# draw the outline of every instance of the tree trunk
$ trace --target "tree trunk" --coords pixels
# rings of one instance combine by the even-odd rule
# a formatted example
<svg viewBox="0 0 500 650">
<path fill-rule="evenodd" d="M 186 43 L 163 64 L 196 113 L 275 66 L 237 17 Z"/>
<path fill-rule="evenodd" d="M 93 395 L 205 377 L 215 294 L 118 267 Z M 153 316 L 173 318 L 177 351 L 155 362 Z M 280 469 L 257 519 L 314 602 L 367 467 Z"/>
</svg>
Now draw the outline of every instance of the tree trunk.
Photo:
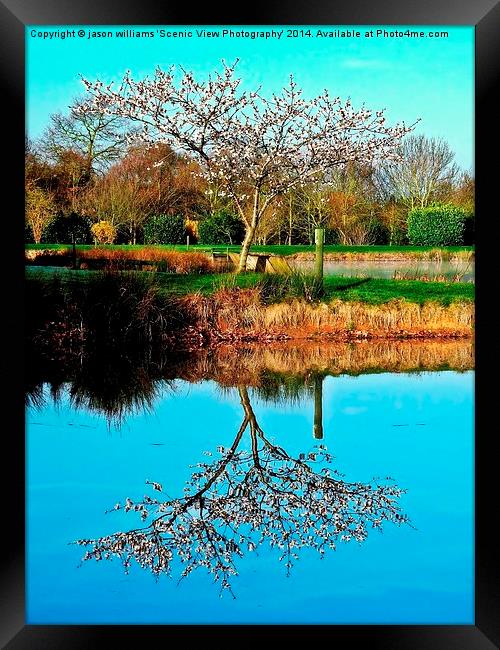
<svg viewBox="0 0 500 650">
<path fill-rule="evenodd" d="M 254 195 L 252 217 L 250 223 L 246 222 L 246 231 L 244 240 L 242 245 L 237 273 L 240 273 L 246 270 L 247 259 L 250 247 L 253 242 L 258 222 L 260 216 L 259 209 L 259 188 L 256 188 Z"/>
<path fill-rule="evenodd" d="M 244 240 L 242 246 L 240 256 L 239 267 L 238 265 L 237 273 L 240 273 L 246 270 L 247 259 L 250 247 L 253 241 L 254 236 L 256 227 L 253 224 L 251 227 L 247 228 Z"/>
</svg>

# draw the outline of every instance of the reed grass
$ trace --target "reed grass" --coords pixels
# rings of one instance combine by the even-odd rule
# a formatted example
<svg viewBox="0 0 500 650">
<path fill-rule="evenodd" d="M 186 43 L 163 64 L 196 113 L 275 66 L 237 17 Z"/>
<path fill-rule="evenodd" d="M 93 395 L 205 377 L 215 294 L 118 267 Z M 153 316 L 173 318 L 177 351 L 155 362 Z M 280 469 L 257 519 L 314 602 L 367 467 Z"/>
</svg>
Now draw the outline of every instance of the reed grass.
<svg viewBox="0 0 500 650">
<path fill-rule="evenodd" d="M 27 333 L 33 344 L 43 346 L 50 355 L 54 350 L 83 352 L 89 346 L 109 348 L 180 346 L 191 339 L 196 347 L 217 340 L 273 340 L 287 337 L 302 340 L 316 337 L 339 338 L 437 336 L 472 336 L 474 328 L 474 304 L 472 300 L 423 300 L 420 292 L 414 301 L 396 298 L 383 301 L 346 299 L 345 296 L 366 286 L 357 280 L 346 283 L 344 278 L 333 297 L 327 295 L 320 301 L 305 295 L 293 296 L 293 291 L 304 291 L 304 286 L 277 282 L 269 284 L 257 284 L 246 288 L 221 284 L 219 289 L 178 294 L 165 292 L 155 273 L 106 272 L 86 273 L 86 281 L 81 281 L 77 272 L 63 274 L 27 275 Z M 383 283 L 428 286 L 424 283 L 378 281 Z M 448 285 L 435 283 L 447 295 Z M 270 287 L 277 290 L 279 295 L 270 294 Z"/>
<path fill-rule="evenodd" d="M 199 327 L 223 336 L 232 335 L 269 338 L 284 335 L 297 339 L 318 336 L 392 336 L 432 335 L 472 336 L 474 324 L 474 304 L 469 301 L 455 301 L 447 306 L 431 300 L 422 304 L 398 299 L 381 304 L 368 304 L 363 302 L 334 299 L 328 302 L 313 303 L 297 298 L 277 303 L 263 304 L 258 287 L 250 289 L 222 289 L 209 296 L 198 294 L 184 297 L 184 304 L 187 311 L 194 314 Z"/>
<path fill-rule="evenodd" d="M 134 249 L 105 247 L 85 248 L 78 249 L 77 256 L 77 264 L 80 269 L 139 270 L 160 271 L 168 273 L 187 274 L 213 273 L 215 269 L 214 262 L 203 252 L 182 252 L 154 247 L 143 247 Z M 73 261 L 73 255 L 72 248 L 53 249 L 29 250 L 25 251 L 26 262 L 41 264 L 51 264 L 55 263 L 71 265 Z"/>
</svg>

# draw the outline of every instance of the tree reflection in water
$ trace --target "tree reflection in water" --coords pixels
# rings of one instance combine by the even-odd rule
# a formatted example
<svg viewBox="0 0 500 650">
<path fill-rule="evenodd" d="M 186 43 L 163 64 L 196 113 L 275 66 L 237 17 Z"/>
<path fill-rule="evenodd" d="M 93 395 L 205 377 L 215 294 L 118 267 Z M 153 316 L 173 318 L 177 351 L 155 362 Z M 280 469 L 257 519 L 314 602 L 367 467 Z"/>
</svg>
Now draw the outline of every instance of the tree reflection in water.
<svg viewBox="0 0 500 650">
<path fill-rule="evenodd" d="M 179 561 L 180 579 L 203 566 L 220 585 L 220 594 L 231 589 L 231 578 L 237 575 L 235 559 L 266 544 L 277 550 L 288 575 L 302 548 L 315 548 L 322 557 L 327 549 L 335 549 L 338 541 L 365 541 L 370 527 L 381 529 L 385 520 L 398 524 L 409 523 L 398 502 L 404 491 L 393 484 L 389 477 L 380 483 L 376 478 L 369 484 L 344 482 L 339 473 L 331 468 L 332 457 L 324 445 L 316 446 L 312 452 L 293 458 L 281 447 L 272 443 L 258 424 L 246 387 L 238 387 L 244 418 L 230 448 L 217 447 L 220 457 L 211 462 L 198 463 L 180 498 L 168 498 L 159 483 L 147 481 L 153 492 L 135 503 L 128 497 L 124 504 L 117 504 L 114 510 L 136 511 L 147 525 L 124 532 L 119 532 L 96 539 L 81 539 L 74 543 L 89 547 L 82 560 L 120 558 L 127 572 L 133 560 L 157 576 L 163 573 L 172 576 L 174 566 Z"/>
</svg>

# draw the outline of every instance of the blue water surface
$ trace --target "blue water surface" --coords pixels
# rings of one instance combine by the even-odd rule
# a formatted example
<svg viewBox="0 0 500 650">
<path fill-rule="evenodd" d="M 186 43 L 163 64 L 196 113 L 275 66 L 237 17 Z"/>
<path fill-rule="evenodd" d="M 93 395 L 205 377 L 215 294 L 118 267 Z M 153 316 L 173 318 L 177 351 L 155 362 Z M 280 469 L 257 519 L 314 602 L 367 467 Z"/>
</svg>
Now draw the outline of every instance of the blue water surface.
<svg viewBox="0 0 500 650">
<path fill-rule="evenodd" d="M 117 502 L 149 493 L 145 480 L 160 481 L 170 495 L 180 496 L 194 464 L 207 459 L 202 452 L 230 445 L 242 421 L 242 407 L 236 389 L 222 390 L 213 380 L 192 384 L 178 380 L 173 388 L 164 384 L 151 412 L 129 415 L 121 427 L 110 426 L 104 416 L 72 407 L 66 394 L 56 405 L 49 400 L 42 408 L 27 410 L 27 624 L 272 623 L 403 624 L 472 624 L 474 619 L 473 459 L 473 372 L 445 371 L 326 377 L 323 384 L 324 443 L 335 458 L 334 465 L 350 481 L 370 482 L 373 477 L 393 477 L 398 486 L 406 489 L 400 504 L 414 526 L 385 523 L 382 533 L 371 529 L 365 542 L 340 543 L 322 559 L 313 548 L 303 551 L 288 577 L 277 553 L 264 547 L 237 559 L 238 575 L 231 581 L 235 599 L 226 591 L 221 597 L 210 576 L 199 568 L 181 582 L 163 575 L 157 582 L 150 572 L 134 565 L 127 576 L 118 560 L 80 563 L 85 548 L 69 544 L 76 539 L 97 537 L 138 526 L 136 513 L 106 512 Z M 296 403 L 267 403 L 249 390 L 260 428 L 295 458 L 313 449 L 313 397 L 307 397 Z"/>
</svg>

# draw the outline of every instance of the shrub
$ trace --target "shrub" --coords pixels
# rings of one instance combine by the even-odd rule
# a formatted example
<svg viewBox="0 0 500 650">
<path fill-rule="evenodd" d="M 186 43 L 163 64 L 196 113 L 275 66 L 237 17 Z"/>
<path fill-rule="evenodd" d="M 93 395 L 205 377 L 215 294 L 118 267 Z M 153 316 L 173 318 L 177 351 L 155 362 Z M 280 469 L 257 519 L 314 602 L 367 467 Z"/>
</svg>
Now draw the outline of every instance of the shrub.
<svg viewBox="0 0 500 650">
<path fill-rule="evenodd" d="M 459 245 L 463 244 L 466 214 L 463 209 L 450 205 L 433 205 L 425 208 L 412 209 L 408 214 L 408 237 L 410 245 L 439 246 Z"/>
<path fill-rule="evenodd" d="M 190 323 L 190 314 L 184 312 L 178 300 L 161 293 L 153 275 L 102 271 L 94 274 L 91 281 L 62 281 L 56 276 L 48 276 L 28 281 L 28 295 L 30 299 L 27 315 L 28 331 L 35 340 L 35 345 L 44 347 L 50 351 L 50 355 L 70 350 L 72 342 L 83 354 L 94 355 L 99 349 L 106 357 L 111 350 L 130 353 L 145 352 L 144 345 L 157 344 L 161 345 L 177 331 Z"/>
<path fill-rule="evenodd" d="M 378 245 L 385 245 L 389 243 L 390 237 L 389 229 L 379 220 L 375 218 L 372 218 L 369 225 L 369 239 L 371 244 Z"/>
<path fill-rule="evenodd" d="M 116 236 L 116 227 L 109 222 L 105 221 L 101 221 L 92 225 L 91 231 L 97 243 L 102 244 L 112 244 Z"/>
<path fill-rule="evenodd" d="M 34 240 L 32 228 L 26 223 L 25 226 L 25 233 L 24 235 L 25 239 L 25 243 L 34 243 Z"/>
<path fill-rule="evenodd" d="M 198 225 L 198 231 L 199 243 L 204 244 L 241 244 L 244 237 L 245 231 L 242 221 L 239 217 L 225 210 L 221 210 L 204 218 Z"/>
<path fill-rule="evenodd" d="M 60 213 L 47 225 L 43 232 L 41 240 L 42 243 L 52 243 L 71 244 L 73 235 L 76 244 L 87 244 L 92 242 L 91 222 L 87 217 L 74 213 L 67 215 Z"/>
<path fill-rule="evenodd" d="M 465 219 L 464 236 L 464 245 L 474 245 L 475 241 L 475 214 L 468 214 Z"/>
<path fill-rule="evenodd" d="M 186 242 L 186 231 L 183 217 L 179 215 L 156 215 L 149 218 L 144 227 L 144 244 L 182 244 Z"/>
<path fill-rule="evenodd" d="M 198 221 L 187 218 L 185 223 L 186 235 L 189 235 L 190 241 L 192 243 L 198 243 Z"/>
</svg>

